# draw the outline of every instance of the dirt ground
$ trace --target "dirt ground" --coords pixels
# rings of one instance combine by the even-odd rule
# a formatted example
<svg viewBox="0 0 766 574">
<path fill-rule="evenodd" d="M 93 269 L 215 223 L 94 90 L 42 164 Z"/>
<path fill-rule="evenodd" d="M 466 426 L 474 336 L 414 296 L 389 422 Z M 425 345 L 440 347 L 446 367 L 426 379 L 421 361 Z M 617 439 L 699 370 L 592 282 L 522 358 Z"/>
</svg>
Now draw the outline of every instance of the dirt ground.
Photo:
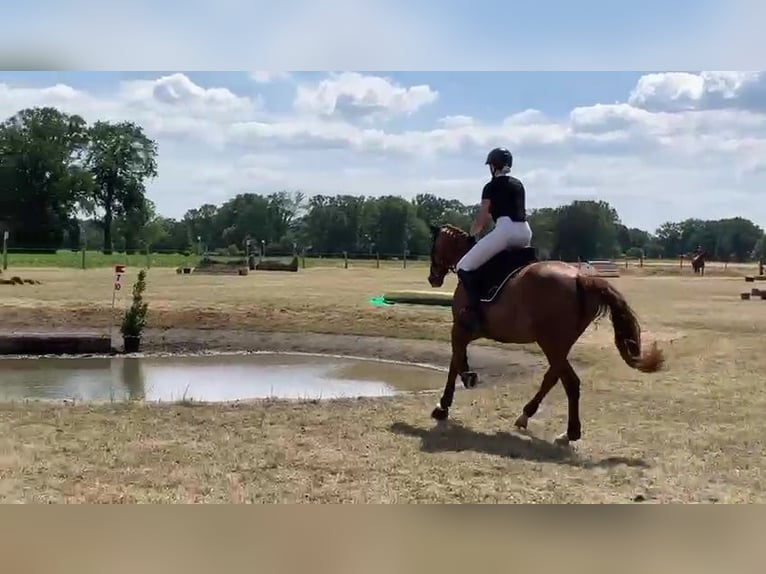
<svg viewBox="0 0 766 574">
<path fill-rule="evenodd" d="M 766 300 L 741 301 L 738 294 L 755 286 L 739 277 L 631 276 L 613 280 L 643 319 L 645 341 L 657 340 L 668 358 L 667 370 L 650 376 L 630 370 L 619 358 L 608 318 L 590 329 L 573 350 L 573 362 L 583 381 L 581 407 L 583 438 L 572 450 L 552 446 L 551 440 L 566 427 L 566 399 L 559 385 L 551 392 L 525 434 L 514 431 L 512 424 L 524 403 L 534 394 L 546 367 L 535 346 L 472 345 L 468 357 L 483 382 L 477 389 L 458 391 L 449 424 L 439 427 L 428 417 L 438 395 L 304 402 L 273 401 L 211 405 L 191 403 L 156 405 L 118 403 L 94 406 L 35 403 L 0 403 L 0 502 L 691 502 L 753 502 L 766 500 L 763 480 L 766 355 L 763 351 Z M 146 352 L 187 352 L 269 350 L 326 352 L 447 365 L 450 310 L 415 306 L 372 307 L 367 300 L 389 289 L 428 289 L 424 267 L 406 269 L 309 269 L 294 273 L 257 272 L 243 277 L 189 276 L 162 269 L 149 270 L 150 327 L 143 345 Z M 1 330 L 108 329 L 120 312 L 111 313 L 111 272 L 28 269 L 23 274 L 42 284 L 0 287 Z M 116 309 L 127 304 L 127 288 Z M 452 276 L 443 290 L 455 287 Z"/>
</svg>

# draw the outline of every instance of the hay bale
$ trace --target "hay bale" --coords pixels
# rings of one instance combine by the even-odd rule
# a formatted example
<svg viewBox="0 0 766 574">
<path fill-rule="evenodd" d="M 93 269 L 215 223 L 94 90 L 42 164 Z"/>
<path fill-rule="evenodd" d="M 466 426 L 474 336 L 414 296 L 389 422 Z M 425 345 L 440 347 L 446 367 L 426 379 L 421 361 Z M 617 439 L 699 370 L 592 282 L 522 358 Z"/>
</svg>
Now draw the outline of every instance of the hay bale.
<svg viewBox="0 0 766 574">
<path fill-rule="evenodd" d="M 760 299 L 762 300 L 766 300 L 766 291 L 761 291 L 760 294 Z"/>
<path fill-rule="evenodd" d="M 754 296 L 760 296 L 761 292 L 761 290 L 757 288 L 752 288 L 751 291 L 751 295 Z"/>
<path fill-rule="evenodd" d="M 750 300 L 751 296 L 751 293 L 747 292 L 743 292 L 742 294 L 741 292 L 741 299 L 744 300 Z"/>
<path fill-rule="evenodd" d="M 755 277 L 751 276 L 746 276 L 745 279 L 746 282 L 753 282 L 755 281 Z"/>
<path fill-rule="evenodd" d="M 249 273 L 249 269 L 246 267 L 242 268 L 241 267 L 238 271 L 238 275 L 241 276 L 247 276 Z"/>
<path fill-rule="evenodd" d="M 384 301 L 388 303 L 409 304 L 423 305 L 448 306 L 452 306 L 453 295 L 452 293 L 433 291 L 394 291 L 383 294 Z"/>
</svg>

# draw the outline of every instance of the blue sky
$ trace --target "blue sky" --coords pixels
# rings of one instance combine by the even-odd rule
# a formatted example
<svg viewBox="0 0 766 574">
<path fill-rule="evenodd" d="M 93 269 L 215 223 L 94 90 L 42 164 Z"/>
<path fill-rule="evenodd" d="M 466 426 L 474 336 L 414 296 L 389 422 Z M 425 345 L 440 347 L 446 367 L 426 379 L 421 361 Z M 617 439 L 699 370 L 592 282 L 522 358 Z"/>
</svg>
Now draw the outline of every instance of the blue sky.
<svg viewBox="0 0 766 574">
<path fill-rule="evenodd" d="M 149 196 L 164 214 L 176 217 L 205 202 L 220 203 L 237 193 L 299 189 L 307 193 L 396 194 L 408 197 L 427 191 L 469 203 L 477 201 L 487 174 L 483 158 L 493 145 L 507 145 L 516 157 L 515 173 L 527 186 L 529 207 L 551 206 L 577 199 L 605 199 L 615 206 L 626 224 L 653 230 L 664 221 L 692 217 L 715 218 L 745 214 L 766 228 L 766 104 L 766 75 L 741 72 L 321 72 L 268 74 L 253 72 L 0 72 L 0 112 L 5 118 L 26 105 L 54 105 L 92 121 L 129 119 L 141 123 L 159 145 L 159 177 L 148 185 Z"/>
<path fill-rule="evenodd" d="M 765 38 L 761 32 L 766 6 L 758 0 L 645 0 L 639 3 L 608 0 L 444 0 L 436 10 L 431 3 L 402 0 L 324 0 L 320 3 L 309 0 L 186 0 L 179 18 L 178 3 L 141 0 L 103 2 L 95 0 L 28 0 L 3 6 L 4 33 L 0 40 L 0 54 L 8 60 L 31 53 L 50 63 L 47 67 L 86 69 L 367 69 L 484 70 L 538 69 L 757 69 L 762 66 Z"/>
</svg>

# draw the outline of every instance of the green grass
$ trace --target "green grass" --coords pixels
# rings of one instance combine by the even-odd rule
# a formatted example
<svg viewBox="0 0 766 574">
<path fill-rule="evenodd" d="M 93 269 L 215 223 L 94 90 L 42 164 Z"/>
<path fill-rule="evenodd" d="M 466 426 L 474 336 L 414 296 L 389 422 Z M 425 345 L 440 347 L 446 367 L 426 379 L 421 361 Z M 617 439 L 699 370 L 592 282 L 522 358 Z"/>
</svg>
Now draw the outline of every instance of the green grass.
<svg viewBox="0 0 766 574">
<path fill-rule="evenodd" d="M 130 255 L 123 253 L 114 253 L 106 256 L 98 250 L 85 252 L 85 269 L 107 268 L 117 264 L 124 264 L 130 267 L 172 268 L 182 266 L 196 266 L 200 258 L 195 254 L 187 256 L 177 253 L 153 253 L 149 256 L 141 253 Z M 82 268 L 82 253 L 68 250 L 61 250 L 55 253 L 8 253 L 8 269 L 19 268 Z M 646 260 L 642 269 L 636 260 L 629 260 L 628 267 L 631 273 L 639 273 L 647 275 L 691 274 L 689 262 L 685 262 L 683 270 L 679 268 L 678 260 Z M 707 262 L 706 273 L 732 275 L 757 274 L 758 267 L 756 263 L 733 263 L 725 268 L 722 262 Z M 344 268 L 345 263 L 342 256 L 305 257 L 305 268 Z M 374 269 L 378 264 L 375 259 L 356 259 L 348 258 L 349 269 Z M 402 269 L 405 263 L 400 259 L 382 260 L 378 261 L 381 269 Z M 406 263 L 407 267 L 420 268 L 429 266 L 427 258 L 422 258 L 418 261 L 409 259 Z M 289 261 L 292 256 L 269 256 L 268 259 Z M 613 259 L 624 273 L 624 259 Z M 215 259 L 222 260 L 231 259 L 230 257 L 214 255 Z"/>
<path fill-rule="evenodd" d="M 85 251 L 85 268 L 102 268 L 120 264 L 124 264 L 130 267 L 176 267 L 184 265 L 195 265 L 200 258 L 195 255 L 186 256 L 176 253 L 154 253 L 149 256 L 140 253 L 129 255 L 122 253 L 114 253 L 110 255 L 106 255 L 99 251 Z M 17 268 L 81 268 L 83 262 L 82 253 L 68 250 L 61 250 L 55 253 L 8 253 L 8 269 Z"/>
<path fill-rule="evenodd" d="M 196 266 L 200 258 L 196 253 L 188 256 L 176 253 L 153 253 L 148 256 L 142 253 L 130 255 L 116 252 L 110 255 L 105 255 L 100 251 L 94 250 L 85 252 L 85 269 L 105 268 L 122 263 L 130 267 L 142 267 L 163 268 L 185 266 Z M 8 269 L 19 268 L 81 268 L 83 264 L 82 253 L 69 250 L 60 250 L 55 253 L 8 253 Z M 306 257 L 306 268 L 331 267 L 344 268 L 344 258 L 340 257 Z M 375 260 L 348 259 L 348 268 L 373 268 L 377 265 Z M 380 260 L 380 268 L 402 268 L 404 263 L 400 260 Z M 428 263 L 409 260 L 407 266 L 421 266 Z M 290 256 L 267 257 L 267 259 L 290 261 Z M 213 255 L 215 260 L 227 260 L 233 257 Z"/>
</svg>

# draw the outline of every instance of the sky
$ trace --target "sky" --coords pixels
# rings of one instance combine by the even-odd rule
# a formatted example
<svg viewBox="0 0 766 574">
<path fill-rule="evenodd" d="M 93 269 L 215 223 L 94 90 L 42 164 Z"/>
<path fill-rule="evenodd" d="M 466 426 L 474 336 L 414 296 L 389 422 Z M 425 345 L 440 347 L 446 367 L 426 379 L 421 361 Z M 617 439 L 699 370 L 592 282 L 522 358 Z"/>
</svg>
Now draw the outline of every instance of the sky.
<svg viewBox="0 0 766 574">
<path fill-rule="evenodd" d="M 560 205 L 576 199 L 604 199 L 615 207 L 626 225 L 652 230 L 667 220 L 747 216 L 766 228 L 766 75 L 756 72 L 307 72 L 0 72 L 0 116 L 7 117 L 26 106 L 52 105 L 88 120 L 136 121 L 159 146 L 159 177 L 148 182 L 147 193 L 162 214 L 176 218 L 205 203 L 220 204 L 236 194 L 299 190 L 307 194 L 398 195 L 408 198 L 426 192 L 475 204 L 489 175 L 483 160 L 493 146 L 507 146 L 514 155 L 513 173 L 526 185 L 528 208 Z"/>
<path fill-rule="evenodd" d="M 113 70 L 180 69 L 237 70 L 262 69 L 324 70 L 334 69 L 423 70 L 485 69 L 490 70 L 612 69 L 757 69 L 762 66 L 766 37 L 762 33 L 762 23 L 766 17 L 766 4 L 759 0 L 644 0 L 640 2 L 605 0 L 441 0 L 438 4 L 400 0 L 190 0 L 182 2 L 146 0 L 27 0 L 3 5 L 3 33 L 0 37 L 0 59 L 11 61 L 25 55 L 46 63 L 43 68 L 109 69 Z"/>
<path fill-rule="evenodd" d="M 663 221 L 745 215 L 766 228 L 766 203 L 762 196 L 766 175 L 766 76 L 756 72 L 699 71 L 764 69 L 766 4 L 758 0 L 645 0 L 639 4 L 609 0 L 443 0 L 438 6 L 401 0 L 188 0 L 184 3 L 141 0 L 28 0 L 3 7 L 4 32 L 0 39 L 0 69 L 59 70 L 43 72 L 0 72 L 0 115 L 6 117 L 31 105 L 53 105 L 89 120 L 136 120 L 159 145 L 159 178 L 148 183 L 148 194 L 163 214 L 175 217 L 206 202 L 219 204 L 237 193 L 300 190 L 307 194 L 402 195 L 428 192 L 474 204 L 488 175 L 483 159 L 493 146 L 507 146 L 515 156 L 514 172 L 526 185 L 529 207 L 554 206 L 577 199 L 604 199 L 616 207 L 625 224 L 653 230 Z M 307 70 L 303 72 L 255 72 L 249 70 Z"/>
</svg>

